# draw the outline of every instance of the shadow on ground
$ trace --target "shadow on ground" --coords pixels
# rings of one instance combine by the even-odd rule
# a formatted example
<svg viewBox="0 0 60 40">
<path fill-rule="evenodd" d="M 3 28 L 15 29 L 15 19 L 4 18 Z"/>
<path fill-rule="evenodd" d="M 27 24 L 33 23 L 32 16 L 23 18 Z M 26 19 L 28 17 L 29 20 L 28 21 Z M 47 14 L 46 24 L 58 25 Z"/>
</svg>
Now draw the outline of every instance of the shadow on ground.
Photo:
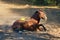
<svg viewBox="0 0 60 40">
<path fill-rule="evenodd" d="M 0 39 L 3 40 L 56 40 L 60 39 L 60 37 L 56 37 L 46 32 L 41 32 L 43 33 L 39 32 L 38 33 L 36 32 L 30 32 L 32 31 L 28 32 L 28 31 L 20 33 L 12 32 L 8 32 L 6 31 L 10 29 L 9 26 L 10 25 L 1 25 L 0 28 L 2 30 L 4 30 L 0 32 Z M 4 29 L 5 30 L 2 29 L 3 27 Z M 8 29 L 7 30 L 7 28 L 8 28 Z M 4 31 L 5 31 L 5 32 L 4 33 Z"/>
</svg>

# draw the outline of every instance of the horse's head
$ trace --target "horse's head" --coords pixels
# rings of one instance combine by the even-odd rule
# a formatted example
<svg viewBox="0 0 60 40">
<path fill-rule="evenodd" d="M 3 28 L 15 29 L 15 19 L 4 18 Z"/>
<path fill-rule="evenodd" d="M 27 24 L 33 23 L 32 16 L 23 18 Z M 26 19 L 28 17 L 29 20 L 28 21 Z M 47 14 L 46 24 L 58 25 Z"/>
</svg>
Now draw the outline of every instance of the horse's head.
<svg viewBox="0 0 60 40">
<path fill-rule="evenodd" d="M 38 21 L 39 24 L 40 19 L 44 19 L 46 22 L 47 18 L 47 17 L 44 11 L 40 10 L 39 10 L 35 12 L 34 15 L 30 18 L 32 18 Z"/>
<path fill-rule="evenodd" d="M 41 18 L 46 21 L 47 21 L 47 17 L 45 12 L 44 11 L 40 9 L 39 11 L 38 9 L 39 17 Z"/>
</svg>

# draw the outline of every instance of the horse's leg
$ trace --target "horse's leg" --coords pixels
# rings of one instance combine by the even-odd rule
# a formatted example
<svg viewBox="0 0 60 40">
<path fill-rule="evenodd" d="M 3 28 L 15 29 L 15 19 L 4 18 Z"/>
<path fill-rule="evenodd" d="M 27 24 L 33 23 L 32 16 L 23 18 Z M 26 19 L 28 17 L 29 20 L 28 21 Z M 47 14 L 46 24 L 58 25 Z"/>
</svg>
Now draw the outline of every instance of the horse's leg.
<svg viewBox="0 0 60 40">
<path fill-rule="evenodd" d="M 45 32 L 47 30 L 44 26 L 43 24 L 39 24 L 38 26 L 38 30 L 40 26 L 42 26 Z M 41 30 L 41 29 L 40 28 L 40 30 Z"/>
</svg>

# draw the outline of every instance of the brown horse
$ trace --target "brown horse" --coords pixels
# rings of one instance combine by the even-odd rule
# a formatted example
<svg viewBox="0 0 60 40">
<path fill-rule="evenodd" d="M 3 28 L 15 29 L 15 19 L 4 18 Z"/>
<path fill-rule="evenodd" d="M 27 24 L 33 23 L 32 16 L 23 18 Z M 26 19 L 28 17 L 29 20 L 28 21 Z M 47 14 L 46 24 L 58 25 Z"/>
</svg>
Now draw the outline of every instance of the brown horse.
<svg viewBox="0 0 60 40">
<path fill-rule="evenodd" d="M 41 10 L 37 10 L 39 11 L 36 11 L 28 21 L 23 21 L 25 22 L 18 20 L 16 20 L 13 24 L 12 26 L 13 30 L 21 30 L 19 31 L 26 30 L 33 31 L 37 31 L 37 29 L 40 30 L 42 30 L 38 27 L 41 26 L 44 28 L 45 31 L 47 29 L 43 26 L 45 25 L 39 24 L 41 18 L 42 19 L 47 20 L 47 18 L 45 12 Z"/>
</svg>

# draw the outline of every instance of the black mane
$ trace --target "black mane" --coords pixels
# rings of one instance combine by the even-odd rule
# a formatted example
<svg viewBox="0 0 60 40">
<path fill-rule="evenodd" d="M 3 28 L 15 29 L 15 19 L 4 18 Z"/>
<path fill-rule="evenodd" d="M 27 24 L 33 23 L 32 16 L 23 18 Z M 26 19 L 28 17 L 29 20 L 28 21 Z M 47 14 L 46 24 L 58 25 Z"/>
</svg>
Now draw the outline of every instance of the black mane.
<svg viewBox="0 0 60 40">
<path fill-rule="evenodd" d="M 39 24 L 40 19 L 39 15 L 40 15 L 38 11 L 37 11 L 32 15 L 31 19 L 32 18 L 38 21 Z"/>
</svg>

